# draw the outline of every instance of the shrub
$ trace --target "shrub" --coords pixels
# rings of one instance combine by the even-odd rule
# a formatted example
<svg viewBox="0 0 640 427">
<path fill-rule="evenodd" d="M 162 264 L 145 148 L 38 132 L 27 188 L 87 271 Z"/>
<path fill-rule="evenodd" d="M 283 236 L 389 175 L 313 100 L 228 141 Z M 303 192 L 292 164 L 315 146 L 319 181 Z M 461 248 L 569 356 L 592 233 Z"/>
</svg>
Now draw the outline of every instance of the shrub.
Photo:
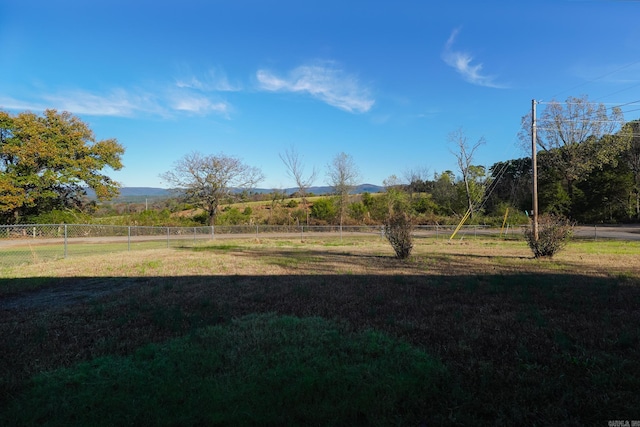
<svg viewBox="0 0 640 427">
<path fill-rule="evenodd" d="M 399 259 L 405 259 L 409 257 L 413 248 L 412 235 L 414 225 L 411 219 L 407 213 L 400 211 L 389 216 L 385 222 L 384 229 L 385 236 L 390 243 Z"/>
<path fill-rule="evenodd" d="M 533 228 L 531 222 L 524 232 L 525 237 L 529 246 L 533 251 L 535 258 L 546 257 L 552 258 L 558 252 L 565 247 L 568 241 L 572 235 L 573 227 L 570 221 L 564 217 L 553 215 L 543 215 L 538 218 L 538 240 L 536 241 L 534 237 Z"/>
<path fill-rule="evenodd" d="M 75 210 L 54 210 L 44 213 L 40 213 L 39 215 L 27 216 L 24 222 L 28 224 L 85 224 L 91 222 L 91 216 Z"/>
<path fill-rule="evenodd" d="M 311 216 L 319 220 L 328 222 L 335 218 L 337 211 L 336 206 L 332 199 L 324 197 L 316 200 L 311 207 Z"/>
<path fill-rule="evenodd" d="M 367 209 L 362 202 L 353 202 L 348 207 L 348 212 L 350 217 L 356 221 L 360 222 L 364 221 L 367 211 Z"/>
</svg>

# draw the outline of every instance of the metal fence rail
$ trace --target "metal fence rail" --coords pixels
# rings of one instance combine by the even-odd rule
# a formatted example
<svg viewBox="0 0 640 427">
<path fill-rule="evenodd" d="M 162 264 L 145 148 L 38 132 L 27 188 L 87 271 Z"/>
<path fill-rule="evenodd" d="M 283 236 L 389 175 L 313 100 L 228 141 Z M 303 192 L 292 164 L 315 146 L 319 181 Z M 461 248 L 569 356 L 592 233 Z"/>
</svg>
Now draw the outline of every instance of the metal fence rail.
<svg viewBox="0 0 640 427">
<path fill-rule="evenodd" d="M 210 240 L 229 238 L 265 238 L 270 236 L 287 238 L 340 237 L 351 235 L 366 235 L 384 237 L 382 226 L 297 226 L 255 225 L 184 227 L 119 226 L 111 225 L 66 224 L 30 224 L 26 225 L 0 225 L 0 267 L 10 266 L 82 255 L 158 248 L 185 247 L 194 246 Z M 455 227 L 451 226 L 418 226 L 414 233 L 416 238 L 448 239 Z M 458 234 L 457 238 L 463 238 L 493 235 L 498 236 L 502 231 L 482 226 L 466 226 Z"/>
</svg>

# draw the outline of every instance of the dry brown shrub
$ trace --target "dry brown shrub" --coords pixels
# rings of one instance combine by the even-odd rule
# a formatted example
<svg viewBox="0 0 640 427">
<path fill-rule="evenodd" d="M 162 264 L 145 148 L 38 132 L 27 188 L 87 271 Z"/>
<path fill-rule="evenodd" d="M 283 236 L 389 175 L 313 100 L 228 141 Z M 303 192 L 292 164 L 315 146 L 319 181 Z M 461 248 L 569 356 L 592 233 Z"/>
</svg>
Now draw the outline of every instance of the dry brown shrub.
<svg viewBox="0 0 640 427">
<path fill-rule="evenodd" d="M 540 216 L 538 220 L 538 238 L 536 241 L 533 231 L 532 223 L 524 231 L 526 241 L 533 252 L 535 258 L 547 257 L 551 258 L 557 253 L 565 247 L 573 233 L 573 225 L 567 218 L 549 214 Z"/>
<path fill-rule="evenodd" d="M 413 247 L 412 232 L 413 234 L 414 225 L 408 214 L 404 212 L 396 212 L 388 217 L 384 226 L 384 232 L 385 236 L 395 251 L 397 258 L 401 259 L 405 259 L 409 257 L 412 251 Z"/>
</svg>

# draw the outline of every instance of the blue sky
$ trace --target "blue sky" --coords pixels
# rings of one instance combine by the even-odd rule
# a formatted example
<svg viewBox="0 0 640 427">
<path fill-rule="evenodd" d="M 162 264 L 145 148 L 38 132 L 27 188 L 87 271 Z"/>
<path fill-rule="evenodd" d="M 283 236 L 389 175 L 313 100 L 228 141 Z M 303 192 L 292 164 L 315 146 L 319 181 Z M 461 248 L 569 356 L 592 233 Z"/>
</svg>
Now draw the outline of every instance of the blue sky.
<svg viewBox="0 0 640 427">
<path fill-rule="evenodd" d="M 565 101 L 566 97 L 588 95 L 590 100 L 610 105 L 623 104 L 627 121 L 640 118 L 640 58 L 640 1 L 493 1 L 461 0 L 439 1 L 397 0 L 391 1 L 169 0 L 0 0 L 0 109 L 14 113 L 26 110 L 40 113 L 47 108 L 70 111 L 86 121 L 99 139 L 115 138 L 125 147 L 124 170 L 107 173 L 125 186 L 167 187 L 158 176 L 171 168 L 175 160 L 190 152 L 234 155 L 265 172 L 262 188 L 293 188 L 278 154 L 294 146 L 308 169 L 318 169 L 317 186 L 326 184 L 326 166 L 340 151 L 350 154 L 361 172 L 361 182 L 380 184 L 392 174 L 402 177 L 410 169 L 428 170 L 430 175 L 457 168 L 448 135 L 461 128 L 472 144 L 483 137 L 487 142 L 477 150 L 474 163 L 486 166 L 527 155 L 517 143 L 521 117 L 530 111 L 532 99 Z"/>
</svg>

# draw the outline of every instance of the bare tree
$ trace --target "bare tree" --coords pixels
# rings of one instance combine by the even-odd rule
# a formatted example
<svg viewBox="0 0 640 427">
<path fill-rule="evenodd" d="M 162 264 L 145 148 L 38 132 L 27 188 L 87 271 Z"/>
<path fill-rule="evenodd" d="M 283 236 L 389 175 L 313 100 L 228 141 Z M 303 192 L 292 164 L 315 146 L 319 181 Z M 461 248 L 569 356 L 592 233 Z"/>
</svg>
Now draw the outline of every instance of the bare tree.
<svg viewBox="0 0 640 427">
<path fill-rule="evenodd" d="M 305 177 L 304 170 L 304 166 L 301 158 L 295 148 L 292 145 L 291 147 L 278 155 L 286 166 L 288 175 L 293 178 L 295 182 L 302 200 L 306 216 L 307 226 L 309 222 L 309 214 L 307 198 L 307 191 L 313 184 L 316 178 L 317 174 L 315 166 L 309 176 Z"/>
<path fill-rule="evenodd" d="M 332 162 L 327 167 L 327 176 L 329 183 L 333 188 L 335 194 L 339 196 L 340 227 L 342 226 L 348 202 L 348 197 L 350 193 L 356 185 L 360 176 L 359 171 L 352 157 L 348 154 L 341 152 L 333 158 Z"/>
<path fill-rule="evenodd" d="M 429 169 L 426 167 L 421 167 L 417 168 L 413 168 L 405 170 L 403 174 L 404 179 L 407 181 L 407 190 L 410 198 L 412 201 L 414 193 L 419 193 L 424 191 L 424 186 L 425 182 L 429 179 Z"/>
<path fill-rule="evenodd" d="M 184 199 L 202 208 L 207 212 L 209 225 L 214 225 L 220 203 L 240 190 L 254 188 L 257 183 L 263 180 L 264 176 L 260 169 L 246 165 L 238 158 L 224 154 L 212 155 L 206 155 L 196 152 L 192 152 L 175 162 L 173 170 L 164 173 L 160 175 L 163 180 L 176 188 Z"/>
<path fill-rule="evenodd" d="M 462 176 L 465 187 L 467 202 L 467 207 L 472 218 L 476 207 L 477 191 L 475 178 L 477 175 L 478 168 L 473 166 L 473 157 L 476 151 L 481 145 L 485 144 L 485 140 L 482 136 L 475 144 L 470 145 L 462 128 L 459 129 L 449 134 L 449 142 L 455 145 L 457 150 L 452 152 L 456 157 L 459 170 Z"/>
</svg>

